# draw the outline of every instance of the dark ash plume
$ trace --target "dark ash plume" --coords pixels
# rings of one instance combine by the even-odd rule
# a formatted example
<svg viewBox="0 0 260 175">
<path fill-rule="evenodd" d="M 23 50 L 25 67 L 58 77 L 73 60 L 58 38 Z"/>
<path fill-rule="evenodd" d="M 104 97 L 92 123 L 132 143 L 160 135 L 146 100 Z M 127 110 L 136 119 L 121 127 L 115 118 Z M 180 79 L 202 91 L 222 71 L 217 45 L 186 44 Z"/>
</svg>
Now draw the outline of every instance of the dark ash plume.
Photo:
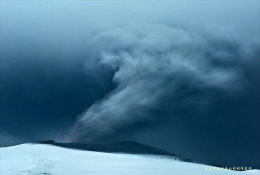
<svg viewBox="0 0 260 175">
<path fill-rule="evenodd" d="M 200 33 L 183 29 L 160 25 L 161 26 L 153 26 L 143 27 L 142 30 L 134 29 L 125 30 L 119 29 L 103 32 L 93 38 L 90 43 L 92 50 L 92 56 L 98 58 L 100 65 L 110 69 L 114 71 L 113 81 L 118 86 L 101 101 L 94 104 L 76 121 L 69 135 L 69 140 L 74 141 L 97 142 L 112 136 L 118 132 L 123 133 L 130 130 L 133 132 L 138 129 L 139 124 L 143 123 L 147 124 L 182 115 L 182 111 L 186 109 L 199 110 L 207 107 L 207 105 L 224 96 L 231 95 L 236 95 L 238 91 L 242 91 L 247 85 L 241 63 L 241 54 L 238 46 L 235 42 L 218 40 Z"/>
</svg>

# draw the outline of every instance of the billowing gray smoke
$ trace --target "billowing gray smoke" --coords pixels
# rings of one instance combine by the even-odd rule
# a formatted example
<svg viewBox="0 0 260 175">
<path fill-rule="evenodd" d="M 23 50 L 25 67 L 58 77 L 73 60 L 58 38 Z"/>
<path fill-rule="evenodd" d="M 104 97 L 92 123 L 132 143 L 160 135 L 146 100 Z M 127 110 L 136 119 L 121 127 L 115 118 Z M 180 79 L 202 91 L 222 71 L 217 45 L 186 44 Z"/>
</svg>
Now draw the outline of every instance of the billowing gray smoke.
<svg viewBox="0 0 260 175">
<path fill-rule="evenodd" d="M 180 116 L 184 113 L 186 109 L 193 110 L 203 110 L 211 103 L 220 98 L 229 95 L 236 95 L 237 92 L 242 90 L 247 86 L 241 64 L 241 55 L 237 44 L 230 41 L 225 41 L 213 38 L 205 34 L 171 26 L 161 25 L 155 26 L 142 26 L 141 29 L 130 28 L 126 29 L 116 29 L 104 32 L 97 35 L 91 40 L 90 45 L 92 58 L 98 58 L 100 66 L 110 69 L 114 72 L 113 80 L 117 87 L 101 101 L 94 104 L 76 121 L 69 135 L 69 140 L 74 141 L 97 142 L 117 134 L 133 132 L 137 131 L 140 125 L 147 126 L 152 123 L 158 123 L 165 119 Z"/>
</svg>

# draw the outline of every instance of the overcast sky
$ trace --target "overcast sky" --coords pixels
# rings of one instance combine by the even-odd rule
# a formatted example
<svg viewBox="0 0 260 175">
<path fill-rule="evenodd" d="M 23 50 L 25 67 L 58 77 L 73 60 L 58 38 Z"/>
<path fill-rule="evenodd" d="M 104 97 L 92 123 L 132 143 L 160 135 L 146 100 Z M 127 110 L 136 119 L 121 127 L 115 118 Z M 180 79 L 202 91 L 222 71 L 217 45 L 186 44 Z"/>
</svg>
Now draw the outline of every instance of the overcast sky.
<svg viewBox="0 0 260 175">
<path fill-rule="evenodd" d="M 260 108 L 259 78 L 260 54 L 260 1 L 235 1 L 115 1 L 6 1 L 0 0 L 0 145 L 6 145 L 37 140 L 54 139 L 61 141 L 89 142 L 134 140 L 166 149 L 181 156 L 212 163 L 225 162 L 228 155 L 230 162 L 240 163 L 248 162 L 258 167 L 260 163 L 257 159 L 260 155 Z"/>
</svg>

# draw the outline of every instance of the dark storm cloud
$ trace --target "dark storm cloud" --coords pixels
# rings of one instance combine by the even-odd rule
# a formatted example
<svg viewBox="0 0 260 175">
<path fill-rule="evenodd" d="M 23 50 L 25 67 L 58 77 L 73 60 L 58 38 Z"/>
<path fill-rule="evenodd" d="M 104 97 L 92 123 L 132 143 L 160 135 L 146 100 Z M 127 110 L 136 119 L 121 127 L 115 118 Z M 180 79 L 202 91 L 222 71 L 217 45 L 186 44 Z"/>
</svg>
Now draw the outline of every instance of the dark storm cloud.
<svg viewBox="0 0 260 175">
<path fill-rule="evenodd" d="M 1 130 L 5 130 L 16 136 L 20 136 L 28 140 L 31 138 L 38 139 L 52 137 L 60 131 L 63 131 L 68 128 L 75 119 L 77 115 L 81 113 L 86 107 L 90 105 L 112 89 L 113 85 L 109 79 L 109 71 L 108 75 L 104 75 L 104 80 L 100 83 L 100 79 L 102 76 L 102 71 L 89 73 L 85 71 L 84 64 L 81 62 L 71 63 L 65 67 L 63 62 L 48 64 L 33 63 L 28 61 L 20 65 L 16 63 L 12 64 L 1 69 L 0 104 L 0 111 L 1 119 L 0 126 Z"/>
</svg>

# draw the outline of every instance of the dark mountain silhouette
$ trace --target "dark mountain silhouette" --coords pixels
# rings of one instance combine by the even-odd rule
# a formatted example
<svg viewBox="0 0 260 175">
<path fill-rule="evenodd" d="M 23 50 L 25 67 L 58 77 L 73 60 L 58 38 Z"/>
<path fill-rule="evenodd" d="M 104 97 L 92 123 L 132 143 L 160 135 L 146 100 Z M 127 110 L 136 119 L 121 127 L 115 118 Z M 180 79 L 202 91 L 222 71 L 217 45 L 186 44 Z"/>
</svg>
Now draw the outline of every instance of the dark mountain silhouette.
<svg viewBox="0 0 260 175">
<path fill-rule="evenodd" d="M 156 155 L 158 155 L 169 156 L 173 158 L 185 161 L 191 162 L 192 160 L 184 158 L 175 154 L 170 153 L 162 149 L 160 149 L 150 146 L 145 145 L 137 142 L 131 141 L 120 142 L 107 144 L 95 144 L 75 143 L 58 143 L 53 140 L 46 140 L 48 141 L 43 141 L 38 143 L 53 145 L 67 148 L 83 150 L 96 151 L 100 152 L 119 153 L 139 154 Z"/>
</svg>

